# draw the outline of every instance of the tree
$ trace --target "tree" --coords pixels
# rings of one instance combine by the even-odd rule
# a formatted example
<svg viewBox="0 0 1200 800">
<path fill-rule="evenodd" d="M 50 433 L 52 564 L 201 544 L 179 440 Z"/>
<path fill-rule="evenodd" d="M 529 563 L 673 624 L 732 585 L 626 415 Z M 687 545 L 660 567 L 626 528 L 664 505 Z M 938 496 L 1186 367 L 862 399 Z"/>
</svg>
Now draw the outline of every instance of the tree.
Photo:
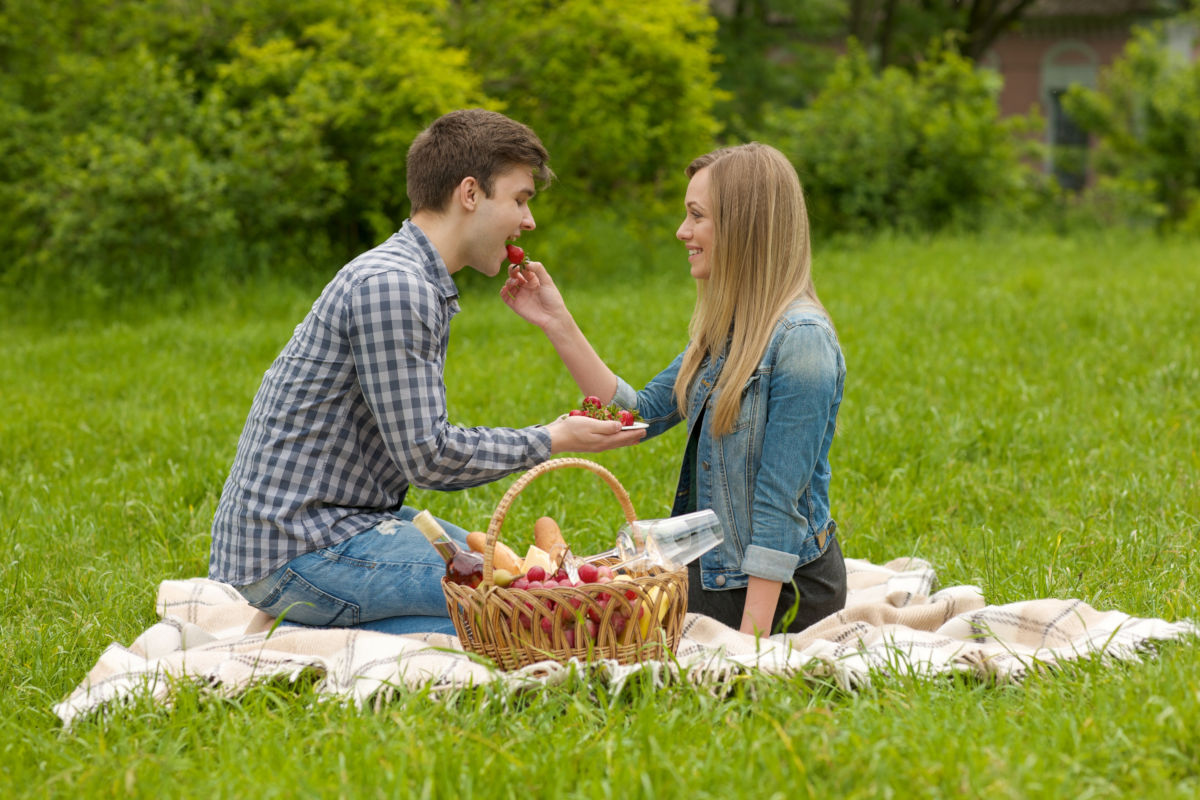
<svg viewBox="0 0 1200 800">
<path fill-rule="evenodd" d="M 659 0 L 631 15 L 619 0 L 514 0 L 505 4 L 465 0 L 150 0 L 6 0 L 0 7 L 0 251 L 10 256 L 0 267 L 0 282 L 37 281 L 96 292 L 171 286 L 202 270 L 324 268 L 392 233 L 407 214 L 405 159 L 413 138 L 434 118 L 455 108 L 479 106 L 507 112 L 537 129 L 550 150 L 564 190 L 549 194 L 538 209 L 593 217 L 605 212 L 630 228 L 651 215 L 655 203 L 678 202 L 685 163 L 714 144 L 716 91 L 712 51 L 715 22 L 695 0 Z"/>
<path fill-rule="evenodd" d="M 847 33 L 866 45 L 873 54 L 876 68 L 882 69 L 892 65 L 909 66 L 919 59 L 931 40 L 950 32 L 949 43 L 958 53 L 972 60 L 978 60 L 1001 34 L 1017 25 L 1037 0 L 923 0 L 904 2 L 900 0 L 848 0 Z"/>
<path fill-rule="evenodd" d="M 572 213 L 611 206 L 647 208 L 665 202 L 676 204 L 684 186 L 683 169 L 691 159 L 711 148 L 717 128 L 712 106 L 718 97 L 712 51 L 716 22 L 694 0 L 657 0 L 629 13 L 625 0 L 514 0 L 500 5 L 488 0 L 458 0 L 448 7 L 446 25 L 451 42 L 469 54 L 471 68 L 482 76 L 484 90 L 501 104 L 503 110 L 534 128 L 547 146 L 562 189 L 547 196 L 548 207 Z"/>
<path fill-rule="evenodd" d="M 769 106 L 803 106 L 818 89 L 829 70 L 832 57 L 830 44 L 843 38 L 845 26 L 845 0 L 711 0 L 711 11 L 719 22 L 716 51 L 719 61 L 719 86 L 728 94 L 716 107 L 728 138 L 742 140 L 752 137 L 762 124 L 764 110 Z"/>
<path fill-rule="evenodd" d="M 0 16 L 0 57 L 7 64 L 40 64 L 39 71 L 0 74 L 0 156 L 14 156 L 0 167 L 0 249 L 13 256 L 0 266 L 6 281 L 37 280 L 109 288 L 171 283 L 201 269 L 241 270 L 263 262 L 276 269 L 308 256 L 321 265 L 390 233 L 406 213 L 404 162 L 410 140 L 435 116 L 455 108 L 489 103 L 460 51 L 447 47 L 431 11 L 437 0 L 231 0 L 214 16 L 206 4 L 148 0 L 95 4 L 17 0 Z M 36 31 L 33 43 L 11 32 Z"/>
<path fill-rule="evenodd" d="M 718 52 L 722 58 L 719 86 L 729 90 L 732 100 L 717 107 L 728 136 L 745 139 L 758 129 L 769 106 L 803 107 L 816 94 L 832 66 L 834 50 L 849 36 L 863 45 L 876 72 L 894 65 L 912 69 L 934 41 L 976 61 L 1001 33 L 1017 24 L 1037 0 L 709 0 L 712 13 L 719 21 Z"/>
<path fill-rule="evenodd" d="M 995 72 L 976 69 L 968 59 L 951 50 L 935 49 L 912 72 L 894 66 L 874 73 L 863 49 L 853 42 L 818 95 L 805 109 L 779 109 L 768 117 L 763 136 L 790 157 L 801 177 L 814 226 L 824 231 L 869 231 L 890 228 L 930 231 L 953 225 L 973 226 L 993 212 L 1020 212 L 1032 199 L 1036 177 L 1024 163 L 1021 139 L 1029 121 L 1019 117 L 1000 118 L 996 97 L 1001 86 Z"/>
<path fill-rule="evenodd" d="M 1064 99 L 1064 106 L 1075 122 L 1097 139 L 1093 163 L 1100 178 L 1090 194 L 1116 206 L 1121 214 L 1146 219 L 1164 229 L 1177 229 L 1200 233 L 1200 106 L 1200 62 L 1189 62 L 1164 46 L 1161 27 L 1138 29 L 1119 59 L 1104 73 L 1099 90 L 1071 87 Z"/>
</svg>

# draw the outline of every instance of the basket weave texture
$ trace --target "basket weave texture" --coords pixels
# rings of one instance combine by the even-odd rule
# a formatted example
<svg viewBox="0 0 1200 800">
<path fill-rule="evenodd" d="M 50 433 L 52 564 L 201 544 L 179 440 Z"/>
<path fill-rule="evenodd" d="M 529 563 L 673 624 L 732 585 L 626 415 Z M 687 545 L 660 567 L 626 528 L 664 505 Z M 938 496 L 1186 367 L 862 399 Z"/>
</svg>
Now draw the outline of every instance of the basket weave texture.
<svg viewBox="0 0 1200 800">
<path fill-rule="evenodd" d="M 489 658 L 502 669 L 511 670 L 549 659 L 563 664 L 574 658 L 584 661 L 611 659 L 623 664 L 665 659 L 674 653 L 680 639 L 687 602 L 687 569 L 668 571 L 653 566 L 648 572 L 606 583 L 583 584 L 577 587 L 536 588 L 527 590 L 497 587 L 493 582 L 493 557 L 500 530 L 512 502 L 534 479 L 554 470 L 579 467 L 597 474 L 611 489 L 629 523 L 637 520 L 628 493 L 606 468 L 589 460 L 569 457 L 547 460 L 520 476 L 500 500 L 487 529 L 482 583 L 474 588 L 443 579 L 442 584 L 448 611 L 464 649 Z"/>
</svg>

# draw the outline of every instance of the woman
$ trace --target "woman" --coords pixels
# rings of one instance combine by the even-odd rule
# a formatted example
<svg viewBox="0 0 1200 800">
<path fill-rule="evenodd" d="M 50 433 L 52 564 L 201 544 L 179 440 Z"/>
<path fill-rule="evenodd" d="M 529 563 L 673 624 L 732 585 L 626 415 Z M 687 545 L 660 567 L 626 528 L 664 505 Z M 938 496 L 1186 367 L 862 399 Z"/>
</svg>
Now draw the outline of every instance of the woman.
<svg viewBox="0 0 1200 800">
<path fill-rule="evenodd" d="M 829 453 L 843 392 L 845 364 L 832 322 L 817 297 L 812 279 L 808 220 L 801 185 L 793 167 L 779 151 L 756 142 L 701 155 L 687 169 L 686 217 L 675 235 L 684 245 L 698 292 L 685 351 L 637 393 L 604 364 L 575 323 L 544 267 L 536 263 L 523 272 L 513 269 L 502 293 L 507 305 L 546 334 L 583 393 L 639 411 L 652 437 L 685 420 L 689 432 L 672 515 L 711 507 L 724 523 L 726 540 L 689 567 L 689 610 L 709 615 L 745 633 L 797 632 L 845 606 L 846 572 L 829 507 Z M 794 606 L 796 615 L 783 626 Z"/>
</svg>

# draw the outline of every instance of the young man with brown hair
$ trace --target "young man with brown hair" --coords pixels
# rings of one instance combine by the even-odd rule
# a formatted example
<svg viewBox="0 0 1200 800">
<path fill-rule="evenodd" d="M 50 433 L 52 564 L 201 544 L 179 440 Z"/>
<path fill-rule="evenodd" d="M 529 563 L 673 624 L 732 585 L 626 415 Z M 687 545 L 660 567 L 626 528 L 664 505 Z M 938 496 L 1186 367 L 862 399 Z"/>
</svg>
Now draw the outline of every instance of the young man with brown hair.
<svg viewBox="0 0 1200 800">
<path fill-rule="evenodd" d="M 416 137 L 409 150 L 407 188 L 413 211 L 396 235 L 345 265 L 327 286 L 265 375 L 252 404 L 214 519 L 209 577 L 234 585 L 254 607 L 296 623 L 326 626 L 359 626 L 399 633 L 422 631 L 453 632 L 439 584 L 446 565 L 411 522 L 416 510 L 402 505 L 408 488 L 452 490 L 480 485 L 533 466 L 560 451 L 595 452 L 637 443 L 642 431 L 621 431 L 621 423 L 572 416 L 528 428 L 461 428 L 448 422 L 443 378 L 451 318 L 460 310 L 453 275 L 467 265 L 489 277 L 498 275 L 506 259 L 506 241 L 536 227 L 529 205 L 537 186 L 552 179 L 545 148 L 531 129 L 495 112 L 471 109 L 447 113 Z M 443 522 L 450 535 L 465 543 L 464 530 Z"/>
</svg>

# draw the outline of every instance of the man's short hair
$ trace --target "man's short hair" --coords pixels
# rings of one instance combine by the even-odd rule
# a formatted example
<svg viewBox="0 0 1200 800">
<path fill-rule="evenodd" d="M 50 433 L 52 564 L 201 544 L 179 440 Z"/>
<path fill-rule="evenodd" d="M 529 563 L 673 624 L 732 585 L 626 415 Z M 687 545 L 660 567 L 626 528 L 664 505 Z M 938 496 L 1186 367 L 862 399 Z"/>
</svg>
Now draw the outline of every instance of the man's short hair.
<svg viewBox="0 0 1200 800">
<path fill-rule="evenodd" d="M 407 189 L 412 214 L 423 210 L 443 211 L 455 188 L 466 176 L 475 177 L 486 196 L 491 197 L 495 178 L 513 166 L 530 166 L 536 180 L 544 186 L 554 178 L 548 164 L 548 152 L 532 129 L 497 112 L 475 108 L 454 111 L 441 116 L 413 140 L 407 155 Z"/>
</svg>

